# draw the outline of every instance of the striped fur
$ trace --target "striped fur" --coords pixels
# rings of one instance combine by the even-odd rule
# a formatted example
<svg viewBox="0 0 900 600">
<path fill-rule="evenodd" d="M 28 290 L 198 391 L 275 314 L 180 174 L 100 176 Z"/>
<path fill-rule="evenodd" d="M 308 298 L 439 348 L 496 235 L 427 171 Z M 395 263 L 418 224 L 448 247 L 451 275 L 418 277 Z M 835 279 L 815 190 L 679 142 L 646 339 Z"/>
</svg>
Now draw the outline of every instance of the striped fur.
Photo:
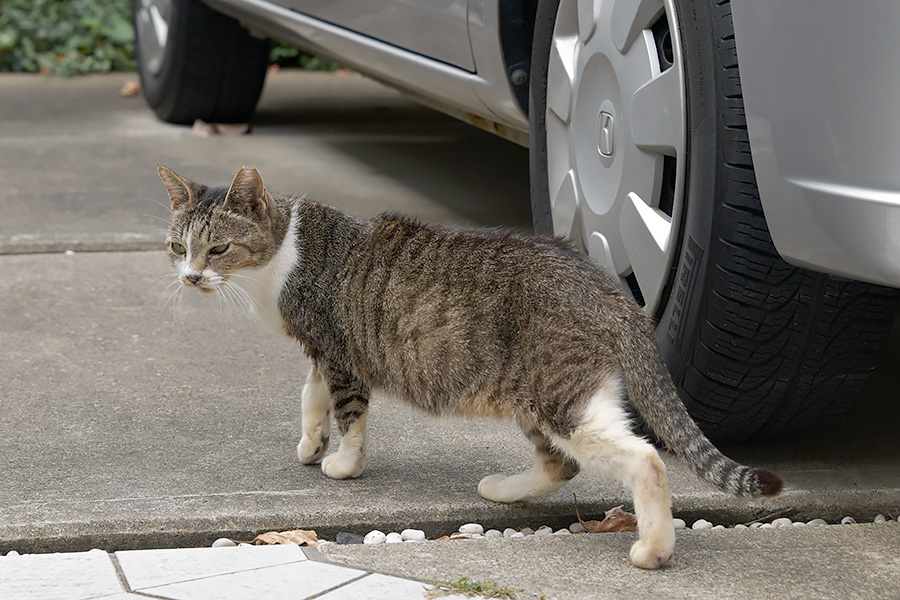
<svg viewBox="0 0 900 600">
<path fill-rule="evenodd" d="M 276 327 L 303 344 L 314 365 L 303 393 L 303 434 L 297 453 L 303 463 L 322 463 L 323 472 L 334 478 L 358 477 L 366 461 L 366 421 L 371 389 L 380 388 L 435 415 L 458 413 L 514 418 L 535 446 L 535 467 L 518 475 L 484 477 L 478 489 L 485 498 L 510 503 L 558 490 L 582 468 L 612 473 L 633 491 L 641 535 L 631 552 L 636 565 L 653 569 L 670 559 L 674 541 L 665 468 L 653 446 L 632 431 L 624 406 L 624 387 L 637 410 L 670 449 L 682 456 L 701 478 L 726 492 L 742 496 L 773 495 L 782 487 L 777 475 L 738 464 L 719 453 L 686 413 L 658 350 L 649 318 L 622 292 L 616 280 L 564 241 L 496 229 L 466 230 L 427 225 L 392 214 L 361 220 L 322 204 L 268 193 L 255 169 L 241 169 L 229 188 L 206 188 L 160 168 L 174 207 L 169 239 L 170 254 L 186 285 L 222 292 L 235 285 L 260 308 L 277 303 Z M 342 437 L 338 451 L 327 456 L 333 415 Z M 177 250 L 190 246 L 190 260 Z"/>
</svg>

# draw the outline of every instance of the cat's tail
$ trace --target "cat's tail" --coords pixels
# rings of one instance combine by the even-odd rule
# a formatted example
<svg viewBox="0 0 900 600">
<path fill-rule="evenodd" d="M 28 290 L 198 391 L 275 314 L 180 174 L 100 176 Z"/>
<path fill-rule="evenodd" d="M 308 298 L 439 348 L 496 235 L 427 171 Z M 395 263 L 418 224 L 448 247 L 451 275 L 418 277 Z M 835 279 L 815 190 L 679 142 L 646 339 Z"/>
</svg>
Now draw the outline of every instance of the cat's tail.
<svg viewBox="0 0 900 600">
<path fill-rule="evenodd" d="M 750 497 L 778 495 L 782 488 L 782 480 L 777 474 L 764 470 L 741 465 L 724 455 L 713 445 L 688 414 L 680 398 L 653 337 L 644 331 L 636 332 L 618 339 L 619 350 L 618 354 L 630 400 L 645 421 L 670 450 L 681 456 L 700 478 L 725 492 L 740 496 Z"/>
</svg>

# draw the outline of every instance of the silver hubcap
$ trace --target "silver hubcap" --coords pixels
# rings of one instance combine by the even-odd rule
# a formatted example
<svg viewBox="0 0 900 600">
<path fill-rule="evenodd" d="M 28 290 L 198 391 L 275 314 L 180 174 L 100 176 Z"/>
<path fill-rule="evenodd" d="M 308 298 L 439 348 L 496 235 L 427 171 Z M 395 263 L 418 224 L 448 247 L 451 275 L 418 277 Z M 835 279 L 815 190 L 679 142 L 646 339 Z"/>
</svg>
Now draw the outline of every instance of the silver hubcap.
<svg viewBox="0 0 900 600">
<path fill-rule="evenodd" d="M 168 35 L 169 21 L 171 14 L 171 0 L 141 0 L 141 5 L 137 13 L 136 25 L 141 46 L 141 55 L 147 69 L 152 75 L 159 75 L 163 66 Z"/>
<path fill-rule="evenodd" d="M 685 121 L 684 77 L 678 33 L 672 0 L 560 0 L 549 56 L 546 117 L 548 178 L 555 234 L 568 236 L 600 263 L 619 276 L 649 313 L 657 311 L 676 248 L 683 189 Z"/>
</svg>

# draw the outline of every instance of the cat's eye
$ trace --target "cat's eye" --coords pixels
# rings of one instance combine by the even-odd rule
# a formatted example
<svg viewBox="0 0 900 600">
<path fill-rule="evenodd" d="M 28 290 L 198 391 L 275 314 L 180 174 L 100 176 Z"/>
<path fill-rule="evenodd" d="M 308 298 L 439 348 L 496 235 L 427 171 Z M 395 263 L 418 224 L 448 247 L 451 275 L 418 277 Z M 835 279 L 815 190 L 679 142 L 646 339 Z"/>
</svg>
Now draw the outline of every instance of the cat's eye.
<svg viewBox="0 0 900 600">
<path fill-rule="evenodd" d="M 229 247 L 229 244 L 223 244 L 212 247 L 209 252 L 213 255 L 220 255 L 227 251 Z"/>
<path fill-rule="evenodd" d="M 171 249 L 175 254 L 182 255 L 186 253 L 185 247 L 181 243 L 175 242 L 171 242 Z"/>
</svg>

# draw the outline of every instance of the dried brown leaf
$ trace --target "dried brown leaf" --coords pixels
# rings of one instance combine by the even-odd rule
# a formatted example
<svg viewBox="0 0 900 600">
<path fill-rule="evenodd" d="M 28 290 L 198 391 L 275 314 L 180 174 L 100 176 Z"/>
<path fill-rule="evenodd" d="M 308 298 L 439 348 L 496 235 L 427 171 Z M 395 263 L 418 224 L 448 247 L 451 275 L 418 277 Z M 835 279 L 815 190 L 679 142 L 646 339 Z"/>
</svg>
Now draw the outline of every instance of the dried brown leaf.
<svg viewBox="0 0 900 600">
<path fill-rule="evenodd" d="M 605 512 L 605 517 L 603 521 L 599 521 L 595 520 L 586 522 L 583 521 L 578 510 L 577 501 L 577 497 L 573 494 L 575 501 L 575 505 L 576 515 L 580 524 L 584 527 L 586 531 L 591 533 L 614 532 L 624 532 L 637 531 L 637 520 L 635 515 L 624 510 L 621 505 L 610 509 Z"/>
<path fill-rule="evenodd" d="M 623 510 L 622 506 L 618 506 L 606 511 L 604 520 L 600 522 L 595 528 L 590 529 L 585 527 L 587 531 L 596 533 L 601 532 L 620 532 L 637 531 L 637 520 L 635 515 Z"/>
<path fill-rule="evenodd" d="M 120 95 L 124 97 L 132 97 L 138 95 L 140 92 L 140 86 L 138 82 L 133 80 L 129 80 L 124 83 L 120 90 Z"/>
<path fill-rule="evenodd" d="M 257 545 L 274 545 L 295 543 L 300 546 L 316 546 L 318 542 L 317 533 L 313 530 L 297 530 L 278 532 L 272 531 L 258 535 L 250 542 Z"/>
</svg>

